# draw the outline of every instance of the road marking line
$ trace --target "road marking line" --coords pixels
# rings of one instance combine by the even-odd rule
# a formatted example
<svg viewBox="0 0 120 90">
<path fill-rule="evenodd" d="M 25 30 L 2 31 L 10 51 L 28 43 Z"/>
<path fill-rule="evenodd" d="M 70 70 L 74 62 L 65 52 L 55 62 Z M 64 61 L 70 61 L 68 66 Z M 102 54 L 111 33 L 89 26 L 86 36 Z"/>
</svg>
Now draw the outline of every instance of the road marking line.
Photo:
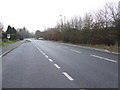
<svg viewBox="0 0 120 90">
<path fill-rule="evenodd" d="M 40 52 L 41 50 L 36 44 L 35 46 Z"/>
<path fill-rule="evenodd" d="M 0 59 L 2 56 L 3 55 L 0 55 Z"/>
<path fill-rule="evenodd" d="M 35 45 L 36 48 L 41 52 L 42 52 L 43 56 L 44 54 L 47 59 L 49 57 L 44 53 L 43 52 L 40 48 L 39 50 L 39 47 Z M 50 60 L 51 62 L 53 61 L 51 60 Z"/>
<path fill-rule="evenodd" d="M 47 57 L 49 56 L 45 55 L 46 58 L 49 58 Z"/>
<path fill-rule="evenodd" d="M 78 51 L 74 50 L 76 51 L 75 52 L 80 53 L 82 52 Z"/>
<path fill-rule="evenodd" d="M 59 70 L 60 68 L 57 64 L 54 64 Z"/>
<path fill-rule="evenodd" d="M 119 55 L 120 53 L 113 52 L 107 51 L 101 50 L 103 49 L 98 49 L 89 47 L 83 46 L 74 45 L 70 44 L 60 43 L 61 44 L 73 46 L 76 46 L 84 49 L 85 47 L 85 49 L 96 50 L 98 51 L 110 53 Z"/>
<path fill-rule="evenodd" d="M 102 59 L 113 62 L 117 63 L 117 61 L 110 59 L 98 56 L 90 54 L 92 55 L 89 56 L 91 56 Z"/>
<path fill-rule="evenodd" d="M 0 59 L 1 58 L 7 54 L 12 51 L 18 47 L 22 44 L 24 43 L 25 42 L 21 43 L 21 44 L 16 46 L 9 50 L 0 55 Z"/>
<path fill-rule="evenodd" d="M 42 50 L 38 48 L 39 52 L 40 51 Z"/>
<path fill-rule="evenodd" d="M 51 62 L 53 62 L 53 60 L 51 59 L 48 60 Z"/>
<path fill-rule="evenodd" d="M 70 49 L 71 50 L 78 53 L 82 53 L 81 52 L 76 50 Z"/>
<path fill-rule="evenodd" d="M 67 49 L 69 48 L 67 47 L 63 47 Z"/>
<path fill-rule="evenodd" d="M 72 77 L 65 72 L 62 73 L 68 78 L 68 79 L 72 81 L 73 80 L 74 80 Z"/>
<path fill-rule="evenodd" d="M 43 53 L 44 55 L 46 54 L 44 53 Z"/>
</svg>

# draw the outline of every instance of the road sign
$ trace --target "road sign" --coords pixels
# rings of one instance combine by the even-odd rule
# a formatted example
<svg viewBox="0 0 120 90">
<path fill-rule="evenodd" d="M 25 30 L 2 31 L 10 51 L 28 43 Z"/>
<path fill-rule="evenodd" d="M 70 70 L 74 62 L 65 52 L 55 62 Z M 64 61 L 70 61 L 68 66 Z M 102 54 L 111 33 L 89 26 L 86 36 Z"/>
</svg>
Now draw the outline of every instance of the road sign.
<svg viewBox="0 0 120 90">
<path fill-rule="evenodd" d="M 10 34 L 7 34 L 7 38 L 9 39 L 10 38 Z"/>
</svg>

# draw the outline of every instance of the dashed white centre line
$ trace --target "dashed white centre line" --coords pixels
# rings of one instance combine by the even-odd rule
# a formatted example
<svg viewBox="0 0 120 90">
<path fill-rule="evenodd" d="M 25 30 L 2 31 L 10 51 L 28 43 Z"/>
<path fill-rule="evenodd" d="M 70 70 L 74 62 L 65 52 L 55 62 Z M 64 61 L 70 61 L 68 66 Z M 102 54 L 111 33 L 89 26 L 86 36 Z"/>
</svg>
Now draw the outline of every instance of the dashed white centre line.
<svg viewBox="0 0 120 90">
<path fill-rule="evenodd" d="M 99 56 L 97 56 L 92 54 L 89 56 L 91 56 L 102 59 L 109 61 L 116 63 L 117 63 L 117 61 L 110 59 Z"/>
<path fill-rule="evenodd" d="M 45 55 L 45 53 L 42 54 Z"/>
<path fill-rule="evenodd" d="M 36 44 L 35 46 L 40 52 L 41 50 Z"/>
<path fill-rule="evenodd" d="M 53 60 L 51 59 L 48 60 L 51 62 L 53 62 Z"/>
<path fill-rule="evenodd" d="M 61 68 L 56 64 L 54 64 L 56 68 L 57 67 L 59 69 Z"/>
<path fill-rule="evenodd" d="M 65 72 L 62 73 L 70 80 L 73 81 L 74 79 L 69 75 Z"/>
<path fill-rule="evenodd" d="M 42 50 L 38 48 L 40 52 Z"/>
<path fill-rule="evenodd" d="M 46 58 L 49 58 L 47 57 L 49 56 L 45 55 Z"/>
</svg>

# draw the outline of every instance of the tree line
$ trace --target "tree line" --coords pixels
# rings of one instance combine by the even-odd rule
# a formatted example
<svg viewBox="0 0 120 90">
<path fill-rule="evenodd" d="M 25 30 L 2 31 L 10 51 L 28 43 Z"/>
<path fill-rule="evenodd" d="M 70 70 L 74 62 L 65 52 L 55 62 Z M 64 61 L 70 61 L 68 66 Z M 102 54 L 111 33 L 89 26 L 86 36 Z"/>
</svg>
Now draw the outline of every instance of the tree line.
<svg viewBox="0 0 120 90">
<path fill-rule="evenodd" d="M 3 41 L 8 41 L 7 36 L 7 34 L 10 34 L 10 39 L 8 40 L 23 40 L 24 38 L 28 38 L 32 37 L 32 34 L 26 29 L 28 28 L 22 27 L 24 28 L 15 29 L 15 28 L 10 26 L 9 24 L 6 31 L 3 31 L 2 28 L 3 30 L 3 25 L 0 26 L 2 26 L 1 32 L 2 32 L 1 36 Z"/>
<path fill-rule="evenodd" d="M 112 3 L 107 3 L 104 8 L 94 13 L 95 14 L 89 13 L 85 14 L 85 16 L 83 17 L 78 16 L 80 17 L 74 16 L 76 17 L 71 18 L 71 20 L 66 20 L 68 21 L 62 22 L 64 21 L 62 18 L 60 22 L 56 23 L 58 24 L 53 28 L 47 28 L 43 33 L 42 31 L 44 39 L 48 40 L 52 40 L 59 41 L 75 43 L 86 44 L 97 45 L 95 44 L 102 45 L 106 45 L 110 46 L 111 45 L 115 45 L 120 46 L 120 37 L 117 36 L 120 36 L 120 11 L 119 11 L 117 6 Z"/>
</svg>

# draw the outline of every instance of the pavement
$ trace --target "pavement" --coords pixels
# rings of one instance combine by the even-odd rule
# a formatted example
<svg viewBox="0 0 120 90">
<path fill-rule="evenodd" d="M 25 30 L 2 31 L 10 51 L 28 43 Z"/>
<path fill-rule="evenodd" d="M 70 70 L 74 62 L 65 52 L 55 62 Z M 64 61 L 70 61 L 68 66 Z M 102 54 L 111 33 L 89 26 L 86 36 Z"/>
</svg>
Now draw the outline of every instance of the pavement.
<svg viewBox="0 0 120 90">
<path fill-rule="evenodd" d="M 18 42 L 13 43 L 9 44 L 8 44 L 2 47 L 0 47 L 0 51 L 2 48 L 2 53 L 0 53 L 0 55 L 14 48 L 15 47 L 20 45 L 24 43 L 24 41 L 20 41 Z"/>
<path fill-rule="evenodd" d="M 60 43 L 42 40 L 31 40 L 31 42 L 25 43 L 21 45 L 6 55 L 2 58 L 2 87 L 5 88 L 118 88 L 118 54 L 104 52 L 97 50 L 90 49 L 77 46 Z"/>
</svg>

